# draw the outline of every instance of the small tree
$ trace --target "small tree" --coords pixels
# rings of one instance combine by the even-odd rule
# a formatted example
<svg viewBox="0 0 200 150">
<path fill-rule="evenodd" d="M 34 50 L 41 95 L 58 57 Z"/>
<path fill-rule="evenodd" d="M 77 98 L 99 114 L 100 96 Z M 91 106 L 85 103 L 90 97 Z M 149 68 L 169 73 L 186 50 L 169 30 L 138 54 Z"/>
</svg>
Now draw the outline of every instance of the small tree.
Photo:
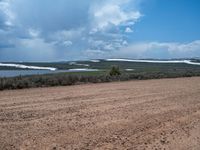
<svg viewBox="0 0 200 150">
<path fill-rule="evenodd" d="M 118 66 L 112 66 L 112 67 L 109 74 L 111 75 L 109 76 L 117 76 L 121 75 L 121 74 L 120 70 Z"/>
</svg>

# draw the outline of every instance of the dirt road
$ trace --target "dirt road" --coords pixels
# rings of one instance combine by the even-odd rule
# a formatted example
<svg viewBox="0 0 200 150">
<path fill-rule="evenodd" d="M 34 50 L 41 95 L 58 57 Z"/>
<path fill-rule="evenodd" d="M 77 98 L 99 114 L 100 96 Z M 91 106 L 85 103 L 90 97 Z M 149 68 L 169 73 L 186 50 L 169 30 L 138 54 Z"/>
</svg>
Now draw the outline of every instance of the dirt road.
<svg viewBox="0 0 200 150">
<path fill-rule="evenodd" d="M 94 149 L 98 150 L 105 149 L 125 149 L 142 150 L 146 149 L 152 150 L 167 149 L 171 150 L 175 149 L 182 150 L 200 150 L 200 78 L 196 77 L 192 78 L 166 79 L 157 80 L 136 81 L 113 83 L 82 85 L 67 87 L 44 88 L 20 90 L 8 91 L 4 91 L 0 92 L 0 150 L 13 149 L 34 149 L 38 150 L 47 149 Z"/>
</svg>

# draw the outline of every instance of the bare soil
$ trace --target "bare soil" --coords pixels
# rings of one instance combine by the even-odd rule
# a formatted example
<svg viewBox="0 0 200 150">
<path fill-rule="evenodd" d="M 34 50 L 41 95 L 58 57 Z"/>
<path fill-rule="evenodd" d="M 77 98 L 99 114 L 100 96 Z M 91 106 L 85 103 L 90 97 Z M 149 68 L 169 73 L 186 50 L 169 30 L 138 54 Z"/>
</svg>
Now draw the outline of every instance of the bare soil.
<svg viewBox="0 0 200 150">
<path fill-rule="evenodd" d="M 0 150 L 21 149 L 23 150 L 30 149 L 40 150 L 45 149 L 60 149 L 103 150 L 116 149 L 125 150 L 123 149 L 138 150 L 157 150 L 161 149 L 172 150 L 200 150 L 200 77 L 194 77 L 192 78 L 166 79 L 156 80 L 136 81 L 81 85 L 68 87 L 41 88 L 9 91 L 4 91 L 0 92 Z"/>
</svg>

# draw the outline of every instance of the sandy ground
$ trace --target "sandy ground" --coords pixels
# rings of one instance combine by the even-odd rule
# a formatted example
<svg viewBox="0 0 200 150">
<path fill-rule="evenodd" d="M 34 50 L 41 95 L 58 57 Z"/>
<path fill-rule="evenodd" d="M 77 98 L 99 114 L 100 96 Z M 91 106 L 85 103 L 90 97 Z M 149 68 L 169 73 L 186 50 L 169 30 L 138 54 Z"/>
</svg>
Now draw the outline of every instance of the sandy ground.
<svg viewBox="0 0 200 150">
<path fill-rule="evenodd" d="M 13 149 L 37 149 L 35 150 L 50 149 L 78 149 L 104 150 L 108 149 L 153 150 L 166 149 L 173 150 L 200 150 L 200 78 L 195 77 L 193 78 L 165 79 L 159 80 L 135 81 L 115 83 L 94 84 L 65 87 L 43 88 L 9 91 L 4 91 L 0 92 L 0 150 Z"/>
</svg>

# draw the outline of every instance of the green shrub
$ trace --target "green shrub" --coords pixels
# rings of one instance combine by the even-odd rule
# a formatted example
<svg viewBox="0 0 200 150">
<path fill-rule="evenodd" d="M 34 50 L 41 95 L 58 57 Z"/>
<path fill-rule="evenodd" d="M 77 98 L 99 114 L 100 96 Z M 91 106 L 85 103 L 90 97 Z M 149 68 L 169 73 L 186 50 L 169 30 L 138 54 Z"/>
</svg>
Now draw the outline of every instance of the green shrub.
<svg viewBox="0 0 200 150">
<path fill-rule="evenodd" d="M 120 70 L 118 66 L 113 66 L 110 71 L 110 73 L 109 71 L 110 76 L 117 76 L 121 75 L 121 74 Z"/>
<path fill-rule="evenodd" d="M 72 75 L 64 74 L 44 75 L 23 76 L 8 78 L 0 78 L 0 90 L 11 89 L 19 89 L 28 88 L 41 87 L 58 86 L 62 86 L 79 84 L 86 83 L 99 83 L 104 82 L 121 81 L 134 80 L 155 79 L 168 78 L 187 77 L 196 76 L 200 76 L 200 71 L 198 70 L 185 70 L 167 71 L 147 72 L 127 73 L 125 73 L 121 74 L 119 67 L 114 66 L 111 70 L 110 69 L 109 75 L 104 74 L 96 75 Z"/>
</svg>

